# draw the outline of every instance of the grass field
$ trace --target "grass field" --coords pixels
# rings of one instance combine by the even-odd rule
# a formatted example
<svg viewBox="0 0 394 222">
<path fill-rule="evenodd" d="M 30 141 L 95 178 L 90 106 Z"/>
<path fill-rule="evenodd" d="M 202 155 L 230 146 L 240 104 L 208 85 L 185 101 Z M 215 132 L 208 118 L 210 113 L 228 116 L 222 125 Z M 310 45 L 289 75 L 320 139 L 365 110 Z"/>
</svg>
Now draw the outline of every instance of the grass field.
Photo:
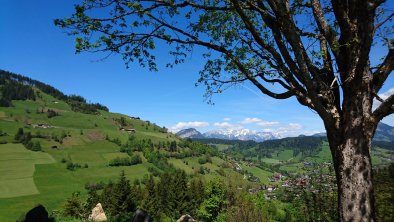
<svg viewBox="0 0 394 222">
<path fill-rule="evenodd" d="M 281 162 L 277 159 L 271 158 L 262 158 L 261 161 L 269 164 L 277 164 Z"/>
<path fill-rule="evenodd" d="M 5 198 L 38 194 L 39 192 L 33 180 L 34 171 L 37 164 L 48 164 L 56 162 L 49 154 L 40 152 L 35 152 L 27 150 L 20 144 L 4 144 L 0 146 L 0 198 Z"/>
<path fill-rule="evenodd" d="M 116 181 L 122 170 L 131 181 L 142 178 L 149 173 L 148 168 L 153 166 L 140 152 L 136 152 L 142 157 L 143 163 L 131 166 L 112 167 L 108 166 L 109 162 L 116 157 L 127 157 L 128 155 L 119 151 L 120 147 L 114 143 L 107 141 L 106 137 L 113 139 L 117 138 L 124 144 L 127 140 L 130 134 L 120 131 L 116 119 L 125 118 L 128 126 L 136 130 L 135 137 L 139 140 L 150 140 L 155 143 L 180 140 L 172 134 L 159 132 L 159 127 L 151 123 L 119 114 L 102 111 L 97 115 L 92 115 L 74 112 L 67 104 L 41 92 L 42 98 L 32 101 L 13 101 L 14 107 L 0 107 L 0 130 L 7 135 L 0 136 L 0 140 L 9 143 L 0 145 L 0 222 L 15 221 L 19 216 L 39 203 L 44 205 L 49 212 L 59 210 L 67 198 L 75 191 L 81 192 L 82 197 L 86 196 L 84 187 L 86 183 Z M 34 135 L 40 134 L 44 138 L 33 138 L 33 142 L 40 142 L 43 152 L 35 152 L 27 150 L 22 144 L 13 144 L 14 136 L 20 127 Z M 189 175 L 193 175 L 201 166 L 198 162 L 199 156 L 183 159 L 168 158 L 170 162 L 177 168 L 185 170 Z M 216 172 L 224 160 L 213 156 L 212 163 L 207 163 L 202 165 L 208 171 L 203 176 L 205 181 L 219 176 Z M 66 170 L 68 161 L 83 166 L 75 171 Z M 49 118 L 41 110 L 53 109 L 60 115 Z M 35 128 L 34 124 L 44 123 L 50 125 L 50 128 Z M 61 136 L 66 135 L 62 142 L 56 141 L 52 138 Z M 236 174 L 233 170 L 228 172 Z"/>
<path fill-rule="evenodd" d="M 149 173 L 147 168 L 153 165 L 146 162 L 145 157 L 142 164 L 125 167 L 108 167 L 109 161 L 117 157 L 126 157 L 127 154 L 119 152 L 119 146 L 104 139 L 107 135 L 112 139 L 117 138 L 124 142 L 128 139 L 129 133 L 119 131 L 118 123 L 114 120 L 124 117 L 129 127 L 136 129 L 136 139 L 150 139 L 155 142 L 160 141 L 177 140 L 173 135 L 158 132 L 156 127 L 151 123 L 129 117 L 124 115 L 102 111 L 97 115 L 92 115 L 73 112 L 68 104 L 44 93 L 40 93 L 41 97 L 35 101 L 13 101 L 13 107 L 0 107 L 0 130 L 8 135 L 1 136 L 0 140 L 6 140 L 7 144 L 0 145 L 0 221 L 15 221 L 21 213 L 30 209 L 39 203 L 44 204 L 49 211 L 59 209 L 65 200 L 75 191 L 85 192 L 84 187 L 87 182 L 94 182 L 115 180 L 120 176 L 120 171 L 124 170 L 127 178 L 131 180 L 138 179 Z M 22 144 L 12 144 L 14 136 L 19 128 L 23 128 L 25 132 L 38 133 L 48 138 L 64 134 L 69 135 L 60 143 L 51 139 L 32 139 L 40 142 L 44 152 L 34 152 L 27 150 Z M 82 168 L 72 171 L 66 169 L 66 163 L 60 163 L 65 160 L 82 166 L 86 164 L 89 168 Z M 55 110 L 59 115 L 51 118 L 40 111 L 49 109 Z M 52 128 L 34 128 L 33 124 L 46 123 Z M 56 145 L 56 149 L 50 148 Z"/>
<path fill-rule="evenodd" d="M 305 162 L 306 161 L 319 164 L 320 163 L 328 162 L 332 162 L 332 158 L 331 153 L 329 148 L 328 143 L 323 143 L 322 148 L 322 149 L 317 156 L 309 157 L 305 158 Z"/>
<path fill-rule="evenodd" d="M 260 179 L 260 182 L 264 184 L 268 184 L 269 182 L 269 176 L 270 178 L 273 174 L 272 172 L 266 171 L 259 168 L 255 166 L 250 167 L 248 166 L 242 165 L 242 168 Z"/>
<path fill-rule="evenodd" d="M 285 149 L 287 150 L 280 151 L 277 156 L 276 159 L 284 161 L 287 161 L 293 158 L 293 150 L 291 150 Z"/>
</svg>

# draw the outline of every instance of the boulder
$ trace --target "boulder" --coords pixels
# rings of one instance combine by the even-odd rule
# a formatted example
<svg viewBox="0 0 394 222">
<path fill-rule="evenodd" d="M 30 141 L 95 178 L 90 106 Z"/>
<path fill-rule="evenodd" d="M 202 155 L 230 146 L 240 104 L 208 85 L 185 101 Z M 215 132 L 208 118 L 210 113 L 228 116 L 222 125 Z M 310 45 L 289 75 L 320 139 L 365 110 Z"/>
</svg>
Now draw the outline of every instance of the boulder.
<svg viewBox="0 0 394 222">
<path fill-rule="evenodd" d="M 193 219 L 190 215 L 186 214 L 187 215 L 183 215 L 175 222 L 194 222 L 197 221 Z"/>
<path fill-rule="evenodd" d="M 40 204 L 39 204 L 26 213 L 24 220 L 21 221 L 28 222 L 38 222 L 36 221 L 45 222 L 49 222 L 54 221 L 48 217 L 48 213 L 44 206 Z"/>
<path fill-rule="evenodd" d="M 131 221 L 136 222 L 153 222 L 153 220 L 151 216 L 145 211 L 141 209 L 137 209 L 135 213 L 134 214 L 133 220 Z"/>
<path fill-rule="evenodd" d="M 101 203 L 98 203 L 92 210 L 92 212 L 88 219 L 89 219 L 89 221 L 101 222 L 102 221 L 107 221 L 107 218 L 103 209 Z"/>
</svg>

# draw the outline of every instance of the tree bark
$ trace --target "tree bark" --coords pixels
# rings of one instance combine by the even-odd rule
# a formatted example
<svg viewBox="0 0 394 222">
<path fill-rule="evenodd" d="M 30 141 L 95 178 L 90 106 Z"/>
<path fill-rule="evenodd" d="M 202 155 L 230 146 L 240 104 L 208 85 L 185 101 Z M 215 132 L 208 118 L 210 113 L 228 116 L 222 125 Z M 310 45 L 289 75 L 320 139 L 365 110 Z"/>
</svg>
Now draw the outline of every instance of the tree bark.
<svg viewBox="0 0 394 222">
<path fill-rule="evenodd" d="M 339 147 L 341 149 L 336 162 L 336 167 L 338 194 L 338 209 L 340 221 L 374 221 L 375 216 L 374 205 L 374 194 L 372 182 L 372 169 L 370 153 L 369 151 L 371 139 L 355 136 L 351 138 L 346 138 Z"/>
<path fill-rule="evenodd" d="M 354 95 L 347 98 L 345 97 L 343 102 L 348 104 L 347 110 L 344 110 L 342 120 L 337 129 L 326 127 L 327 133 L 336 173 L 337 186 L 338 190 L 338 207 L 339 221 L 346 222 L 355 221 L 376 221 L 375 212 L 375 205 L 374 192 L 372 180 L 371 145 L 373 135 L 376 129 L 377 124 L 368 117 L 371 110 L 371 106 L 368 101 L 372 102 L 369 93 L 359 93 L 358 96 Z"/>
</svg>

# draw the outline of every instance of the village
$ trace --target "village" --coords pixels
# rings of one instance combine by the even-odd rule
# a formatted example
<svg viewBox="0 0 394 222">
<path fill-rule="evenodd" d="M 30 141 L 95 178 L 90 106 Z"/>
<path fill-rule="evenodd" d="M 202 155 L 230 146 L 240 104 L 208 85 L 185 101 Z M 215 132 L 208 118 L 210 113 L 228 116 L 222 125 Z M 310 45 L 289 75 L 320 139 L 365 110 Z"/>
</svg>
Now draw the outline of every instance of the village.
<svg viewBox="0 0 394 222">
<path fill-rule="evenodd" d="M 259 165 L 251 161 L 237 161 L 233 158 L 227 157 L 228 161 L 231 163 L 233 170 L 238 172 L 244 175 L 243 179 L 247 180 L 256 184 L 257 186 L 248 189 L 249 194 L 257 194 L 263 192 L 266 199 L 277 199 L 279 195 L 283 199 L 283 194 L 287 194 L 290 193 L 295 196 L 299 196 L 304 192 L 310 192 L 314 193 L 323 192 L 334 192 L 336 189 L 336 180 L 335 175 L 332 169 L 332 163 L 328 162 L 317 164 L 305 161 L 302 164 L 302 173 L 290 173 L 282 171 L 280 172 L 274 172 L 272 176 L 268 178 L 269 183 L 262 183 L 259 178 L 243 169 L 242 165 L 250 167 L 259 167 Z"/>
</svg>

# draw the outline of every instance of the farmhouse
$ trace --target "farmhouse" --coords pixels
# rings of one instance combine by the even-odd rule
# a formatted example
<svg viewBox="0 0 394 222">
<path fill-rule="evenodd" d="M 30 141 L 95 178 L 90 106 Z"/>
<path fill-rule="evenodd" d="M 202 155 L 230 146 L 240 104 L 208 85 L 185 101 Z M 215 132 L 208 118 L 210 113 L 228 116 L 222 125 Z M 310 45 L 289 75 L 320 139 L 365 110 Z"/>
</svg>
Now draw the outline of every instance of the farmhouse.
<svg viewBox="0 0 394 222">
<path fill-rule="evenodd" d="M 120 130 L 123 131 L 130 133 L 129 134 L 137 132 L 136 131 L 136 130 L 132 128 L 125 128 L 121 127 Z"/>
<path fill-rule="evenodd" d="M 52 128 L 52 126 L 48 124 L 44 123 L 40 123 L 36 124 L 33 124 L 33 127 L 36 128 L 44 128 L 42 129 Z"/>
</svg>

